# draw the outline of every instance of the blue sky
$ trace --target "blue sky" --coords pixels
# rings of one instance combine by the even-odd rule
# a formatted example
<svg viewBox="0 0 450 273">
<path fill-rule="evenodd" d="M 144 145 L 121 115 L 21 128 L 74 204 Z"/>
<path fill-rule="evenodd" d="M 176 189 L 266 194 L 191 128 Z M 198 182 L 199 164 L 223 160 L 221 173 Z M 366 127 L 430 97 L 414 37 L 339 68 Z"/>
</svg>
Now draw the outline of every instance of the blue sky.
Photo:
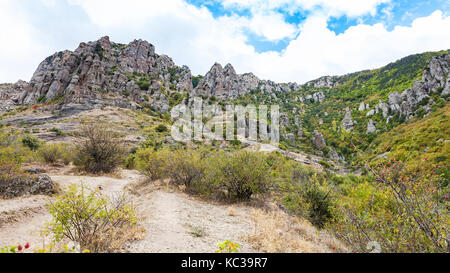
<svg viewBox="0 0 450 273">
<path fill-rule="evenodd" d="M 348 28 L 362 23 L 372 25 L 378 23 L 384 24 L 388 30 L 392 30 L 396 26 L 409 26 L 416 18 L 428 16 L 438 9 L 448 13 L 450 9 L 450 1 L 446 0 L 431 0 L 427 1 L 411 0 L 398 0 L 377 4 L 375 14 L 364 14 L 360 16 L 349 16 L 346 14 L 339 16 L 330 16 L 328 20 L 328 28 L 338 34 L 344 33 Z M 198 7 L 207 7 L 216 18 L 226 15 L 238 14 L 240 16 L 252 17 L 252 12 L 251 7 L 244 7 L 240 8 L 232 7 L 225 7 L 221 1 L 213 1 L 187 0 L 188 3 Z M 249 38 L 248 43 L 255 47 L 258 52 L 262 52 L 274 50 L 281 51 L 286 48 L 292 39 L 284 39 L 277 41 L 269 41 L 263 37 L 256 35 L 249 30 L 247 34 Z M 285 21 L 291 24 L 300 24 L 306 20 L 312 11 L 300 8 L 294 12 L 289 11 L 281 7 L 273 10 L 283 15 Z"/>
<path fill-rule="evenodd" d="M 214 62 L 232 63 L 238 73 L 253 72 L 261 78 L 284 82 L 305 82 L 324 75 L 344 74 L 364 69 L 376 68 L 407 55 L 426 51 L 450 49 L 450 35 L 445 30 L 450 29 L 450 0 L 419 1 L 415 0 L 209 0 L 167 0 L 163 1 L 131 0 L 0 0 L 0 24 L 3 28 L 0 38 L 0 82 L 13 82 L 19 79 L 29 80 L 37 66 L 45 57 L 61 50 L 74 50 L 80 42 L 96 40 L 105 35 L 109 35 L 112 41 L 127 43 L 137 38 L 147 40 L 155 45 L 158 53 L 170 55 L 178 65 L 189 65 L 194 74 L 205 74 Z"/>
</svg>

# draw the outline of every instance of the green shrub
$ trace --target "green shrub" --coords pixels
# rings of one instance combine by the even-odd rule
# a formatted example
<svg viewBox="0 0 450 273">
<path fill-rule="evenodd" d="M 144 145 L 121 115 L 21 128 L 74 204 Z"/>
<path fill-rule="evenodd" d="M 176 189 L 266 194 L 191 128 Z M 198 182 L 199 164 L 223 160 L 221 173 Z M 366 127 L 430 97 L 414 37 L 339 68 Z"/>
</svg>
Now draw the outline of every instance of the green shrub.
<svg viewBox="0 0 450 273">
<path fill-rule="evenodd" d="M 19 132 L 4 132 L 0 131 L 0 181 L 5 180 L 18 175 L 22 174 L 21 168 L 22 164 L 26 159 L 31 157 L 31 153 L 30 150 L 24 147 L 18 141 Z"/>
<path fill-rule="evenodd" d="M 136 168 L 137 167 L 136 158 L 136 154 L 130 154 L 126 159 L 124 163 L 124 167 L 129 170 L 132 170 Z"/>
<path fill-rule="evenodd" d="M 64 135 L 63 131 L 58 128 L 53 128 L 49 131 L 56 133 L 57 136 L 62 136 Z"/>
<path fill-rule="evenodd" d="M 167 172 L 168 176 L 171 180 L 174 185 L 184 185 L 188 191 L 197 192 L 199 191 L 199 187 L 205 171 L 205 163 L 204 156 L 201 151 L 193 150 L 189 149 L 187 150 L 178 150 L 172 153 L 171 157 L 169 161 Z"/>
<path fill-rule="evenodd" d="M 142 149 L 137 151 L 136 155 L 137 167 L 141 172 L 151 180 L 154 180 L 167 178 L 168 174 L 169 159 L 171 158 L 172 154 L 171 150 L 165 149 L 161 149 L 155 152 L 154 148 L 148 148 Z"/>
<path fill-rule="evenodd" d="M 227 199 L 233 201 L 242 201 L 249 200 L 255 194 L 264 194 L 268 192 L 270 184 L 270 167 L 266 160 L 267 156 L 262 153 L 254 153 L 246 151 L 240 151 L 233 153 L 219 152 L 210 157 L 208 161 L 205 178 L 207 183 L 214 187 L 216 191 L 226 191 Z"/>
<path fill-rule="evenodd" d="M 88 250 L 91 252 L 108 252 L 113 250 L 118 247 L 117 240 L 125 241 L 131 235 L 130 231 L 137 223 L 134 208 L 124 196 L 111 200 L 107 197 L 89 189 L 85 186 L 72 185 L 66 192 L 57 197 L 56 201 L 50 201 L 49 206 L 49 211 L 53 219 L 48 225 L 45 231 L 45 235 L 51 235 L 54 242 L 60 242 L 64 239 L 68 239 L 79 244 L 79 250 Z"/>
<path fill-rule="evenodd" d="M 27 147 L 34 151 L 34 150 L 38 150 L 42 143 L 39 138 L 36 137 L 29 134 L 25 134 L 21 139 L 22 144 L 26 147 Z"/>
<path fill-rule="evenodd" d="M 158 125 L 155 129 L 157 132 L 162 133 L 167 132 L 169 131 L 167 127 L 168 126 L 166 126 L 162 124 Z"/>
<path fill-rule="evenodd" d="M 83 140 L 78 143 L 75 147 L 74 156 L 74 164 L 82 169 L 82 170 L 93 173 L 98 173 L 102 172 L 107 173 L 111 172 L 117 168 L 123 161 L 122 157 L 125 152 L 123 147 L 117 135 L 111 131 L 106 125 L 92 124 L 82 125 L 82 130 L 81 135 L 83 136 Z"/>
<path fill-rule="evenodd" d="M 62 143 L 58 143 L 54 144 L 48 144 L 41 146 L 39 150 L 38 151 L 38 156 L 46 163 L 52 164 L 60 162 L 64 164 L 64 165 L 68 165 L 72 161 L 71 156 L 71 152 L 69 148 L 66 144 Z"/>
<path fill-rule="evenodd" d="M 341 198 L 336 213 L 335 221 L 329 226 L 336 236 L 358 252 L 370 252 L 367 246 L 373 242 L 379 243 L 382 252 L 393 253 L 434 253 L 439 252 L 448 253 L 450 244 L 447 231 L 450 217 L 449 211 L 448 188 L 441 188 L 440 181 L 441 175 L 436 172 L 437 168 L 431 169 L 422 162 L 413 167 L 408 167 L 401 163 L 395 162 L 388 162 L 384 165 L 378 166 L 371 170 L 376 178 L 376 184 L 362 183 L 354 186 L 345 198 Z"/>
</svg>

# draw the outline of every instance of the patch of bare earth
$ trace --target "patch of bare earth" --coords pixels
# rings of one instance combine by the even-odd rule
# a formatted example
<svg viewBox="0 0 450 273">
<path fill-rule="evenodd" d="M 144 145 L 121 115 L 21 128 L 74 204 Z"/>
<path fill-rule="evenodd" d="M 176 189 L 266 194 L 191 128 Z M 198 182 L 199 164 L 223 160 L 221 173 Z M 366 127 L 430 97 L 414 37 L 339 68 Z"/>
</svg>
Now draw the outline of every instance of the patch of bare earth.
<svg viewBox="0 0 450 273">
<path fill-rule="evenodd" d="M 142 222 L 147 231 L 147 235 L 143 240 L 135 242 L 129 245 L 128 252 L 147 253 L 213 253 L 218 249 L 217 243 L 229 240 L 241 245 L 241 252 L 256 252 L 251 246 L 243 240 L 244 235 L 252 228 L 251 219 L 247 218 L 250 214 L 250 208 L 243 206 L 237 206 L 231 211 L 229 206 L 213 204 L 206 202 L 192 199 L 188 196 L 184 194 L 166 189 L 158 189 L 152 192 L 137 197 L 136 203 L 139 214 L 145 216 Z"/>
</svg>

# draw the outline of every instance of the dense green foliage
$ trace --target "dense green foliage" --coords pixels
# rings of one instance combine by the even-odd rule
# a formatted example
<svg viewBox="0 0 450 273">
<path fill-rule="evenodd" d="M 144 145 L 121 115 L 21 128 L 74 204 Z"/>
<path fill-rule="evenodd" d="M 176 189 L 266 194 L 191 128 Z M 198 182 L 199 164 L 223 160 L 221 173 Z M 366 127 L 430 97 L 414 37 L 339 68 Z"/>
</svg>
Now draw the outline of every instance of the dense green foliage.
<svg viewBox="0 0 450 273">
<path fill-rule="evenodd" d="M 294 124 L 296 114 L 302 122 L 303 137 L 293 142 L 282 138 L 282 145 L 292 150 L 298 150 L 329 156 L 327 148 L 321 152 L 316 150 L 313 142 L 314 130 L 319 130 L 324 136 L 328 146 L 333 148 L 346 157 L 349 164 L 358 160 L 356 151 L 365 150 L 379 136 L 402 124 L 405 120 L 395 114 L 390 123 L 386 123 L 381 113 L 367 118 L 367 111 L 358 112 L 359 104 L 363 102 L 370 105 L 372 110 L 378 104 L 380 99 L 386 103 L 389 92 L 401 92 L 412 87 L 416 80 L 420 80 L 424 70 L 433 57 L 444 54 L 449 54 L 449 50 L 412 55 L 378 69 L 350 74 L 344 76 L 336 77 L 337 81 L 341 84 L 333 88 L 315 88 L 311 85 L 304 85 L 300 91 L 276 93 L 276 98 L 266 93 L 257 90 L 248 95 L 238 98 L 233 102 L 246 105 L 263 103 L 268 105 L 279 104 L 282 112 L 288 114 L 291 125 L 283 130 L 287 133 L 296 133 L 299 127 Z M 347 133 L 340 128 L 347 106 L 351 109 L 352 117 L 356 124 L 351 133 Z M 325 98 L 321 103 L 311 99 L 302 102 L 298 99 L 318 92 L 324 92 Z M 378 123 L 376 133 L 367 135 L 367 126 L 369 118 Z M 432 98 L 436 101 L 435 110 L 445 105 L 445 100 L 436 96 Z"/>
</svg>

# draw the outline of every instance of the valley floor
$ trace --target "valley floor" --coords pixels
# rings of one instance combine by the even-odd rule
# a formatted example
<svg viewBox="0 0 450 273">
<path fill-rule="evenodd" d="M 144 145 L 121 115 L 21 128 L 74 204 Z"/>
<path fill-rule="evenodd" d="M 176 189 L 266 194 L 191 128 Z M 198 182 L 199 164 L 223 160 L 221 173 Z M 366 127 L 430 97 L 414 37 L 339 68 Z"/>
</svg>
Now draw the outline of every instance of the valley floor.
<svg viewBox="0 0 450 273">
<path fill-rule="evenodd" d="M 245 215 L 251 215 L 250 208 L 244 207 L 233 207 L 232 212 L 228 206 L 216 205 L 205 202 L 190 199 L 187 195 L 169 190 L 168 188 L 163 187 L 144 194 L 135 193 L 131 195 L 136 206 L 138 216 L 141 220 L 140 224 L 146 229 L 146 234 L 143 240 L 128 244 L 125 250 L 126 252 L 149 253 L 167 253 L 188 252 L 213 253 L 217 248 L 217 243 L 229 240 L 240 244 L 243 252 L 256 252 L 247 244 L 243 243 L 242 238 L 247 232 L 252 230 L 251 220 Z M 51 218 L 44 206 L 50 197 L 42 196 L 32 196 L 0 201 L 0 246 L 24 244 L 29 242 L 32 248 L 41 248 L 50 241 L 41 238 L 40 231 Z M 93 189 L 101 189 L 102 193 L 113 196 L 123 191 L 126 186 L 136 182 L 141 178 L 137 172 L 131 171 L 122 171 L 121 178 L 60 175 L 49 175 L 63 189 L 72 184 L 84 183 Z"/>
<path fill-rule="evenodd" d="M 94 176 L 78 176 L 70 172 L 70 169 L 50 169 L 46 172 L 62 190 L 73 184 L 83 183 L 88 186 L 112 197 L 124 192 L 129 195 L 135 206 L 140 225 L 145 229 L 139 240 L 127 243 L 122 251 L 136 253 L 213 253 L 218 249 L 217 244 L 229 240 L 241 246 L 240 252 L 247 253 L 268 251 L 272 248 L 265 248 L 263 241 L 267 240 L 281 247 L 276 247 L 276 252 L 284 251 L 291 252 L 332 252 L 330 246 L 321 239 L 329 237 L 319 235 L 309 223 L 302 223 L 299 229 L 284 230 L 291 225 L 290 216 L 283 214 L 281 218 L 262 218 L 265 233 L 256 234 L 257 225 L 254 218 L 258 214 L 263 217 L 270 215 L 245 204 L 239 205 L 229 205 L 209 202 L 197 199 L 181 192 L 173 190 L 164 183 L 142 183 L 143 177 L 136 171 L 123 170 L 116 177 Z M 54 198 L 46 196 L 29 196 L 6 200 L 0 200 L 0 246 L 24 245 L 28 242 L 31 246 L 30 251 L 43 248 L 50 243 L 50 239 L 42 237 L 40 232 L 51 219 L 51 215 L 47 212 L 46 203 Z M 303 236 L 293 232 L 293 230 L 304 230 Z M 248 240 L 252 236 L 258 239 L 254 241 Z M 259 250 L 254 248 L 255 244 L 261 246 Z M 272 221 L 271 227 L 264 225 Z"/>
</svg>

